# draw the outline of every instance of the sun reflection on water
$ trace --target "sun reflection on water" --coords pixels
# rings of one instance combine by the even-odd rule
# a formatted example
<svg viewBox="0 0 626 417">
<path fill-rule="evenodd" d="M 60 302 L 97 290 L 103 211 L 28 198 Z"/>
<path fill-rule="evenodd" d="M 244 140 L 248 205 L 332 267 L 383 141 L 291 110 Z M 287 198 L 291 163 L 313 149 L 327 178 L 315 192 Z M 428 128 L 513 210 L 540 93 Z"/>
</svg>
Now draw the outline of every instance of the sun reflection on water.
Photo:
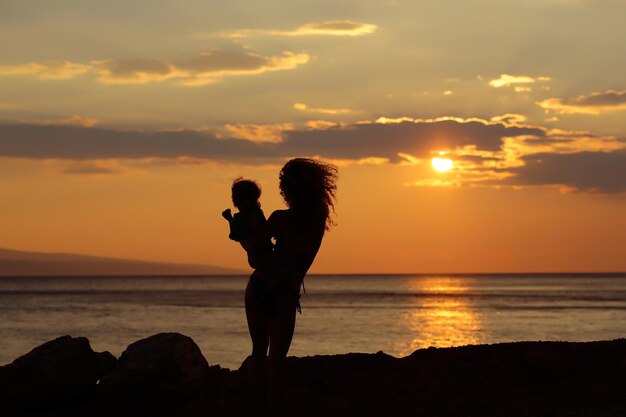
<svg viewBox="0 0 626 417">
<path fill-rule="evenodd" d="M 418 349 L 432 346 L 444 347 L 483 343 L 485 337 L 482 318 L 464 295 L 470 290 L 466 280 L 450 277 L 426 277 L 424 278 L 407 280 L 406 285 L 409 292 L 423 295 L 414 298 L 414 306 L 407 311 L 403 312 L 401 316 L 402 325 L 406 328 L 408 335 L 397 342 L 395 348 L 395 356 L 406 356 Z"/>
</svg>

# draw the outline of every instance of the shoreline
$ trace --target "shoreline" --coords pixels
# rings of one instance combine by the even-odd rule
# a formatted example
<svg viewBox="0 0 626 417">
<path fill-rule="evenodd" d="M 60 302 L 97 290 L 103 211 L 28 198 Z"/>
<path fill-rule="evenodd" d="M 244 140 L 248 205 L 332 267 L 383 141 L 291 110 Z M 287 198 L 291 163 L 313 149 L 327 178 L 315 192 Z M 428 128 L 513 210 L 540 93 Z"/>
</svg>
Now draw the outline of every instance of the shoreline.
<svg viewBox="0 0 626 417">
<path fill-rule="evenodd" d="M 581 342 L 523 342 L 420 349 L 401 359 L 382 353 L 355 353 L 286 358 L 287 379 L 286 406 L 287 416 L 438 416 L 455 417 L 558 416 L 626 416 L 626 338 L 609 341 Z M 0 402 L 11 416 L 78 416 L 85 417 L 106 415 L 195 416 L 251 416 L 247 360 L 236 371 L 209 364 L 192 338 L 176 333 L 161 333 L 132 343 L 118 359 L 108 352 L 94 353 L 86 338 L 64 336 L 41 345 L 7 365 L 0 367 Z"/>
</svg>

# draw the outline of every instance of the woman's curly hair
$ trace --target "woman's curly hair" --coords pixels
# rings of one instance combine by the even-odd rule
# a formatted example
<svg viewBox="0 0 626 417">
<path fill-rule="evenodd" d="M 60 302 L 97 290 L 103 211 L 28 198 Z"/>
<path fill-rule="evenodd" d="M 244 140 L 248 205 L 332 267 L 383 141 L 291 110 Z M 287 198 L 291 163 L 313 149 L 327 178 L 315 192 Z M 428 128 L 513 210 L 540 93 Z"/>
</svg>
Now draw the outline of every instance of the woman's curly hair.
<svg viewBox="0 0 626 417">
<path fill-rule="evenodd" d="M 280 191 L 287 205 L 297 213 L 318 220 L 325 225 L 327 231 L 334 223 L 331 217 L 331 209 L 334 214 L 334 204 L 336 200 L 336 183 L 338 176 L 337 166 L 314 159 L 304 158 L 295 158 L 287 162 L 281 170 L 279 175 L 280 185 Z"/>
</svg>

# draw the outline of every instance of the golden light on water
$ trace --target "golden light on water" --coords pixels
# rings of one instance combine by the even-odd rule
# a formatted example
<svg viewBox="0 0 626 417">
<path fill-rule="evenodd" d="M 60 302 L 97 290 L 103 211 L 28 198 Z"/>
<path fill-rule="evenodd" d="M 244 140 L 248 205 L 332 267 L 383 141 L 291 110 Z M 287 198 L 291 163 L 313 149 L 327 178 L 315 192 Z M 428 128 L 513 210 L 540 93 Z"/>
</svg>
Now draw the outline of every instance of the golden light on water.
<svg viewBox="0 0 626 417">
<path fill-rule="evenodd" d="M 411 334 L 410 338 L 405 338 L 396 345 L 395 355 L 399 357 L 409 355 L 415 350 L 432 346 L 441 347 L 460 346 L 470 344 L 484 343 L 484 324 L 481 316 L 472 306 L 464 295 L 471 289 L 460 279 L 449 277 L 432 277 L 417 280 L 411 280 L 407 282 L 411 292 L 427 295 L 420 297 L 415 297 L 415 307 L 402 314 L 401 318 L 407 331 Z"/>
<path fill-rule="evenodd" d="M 442 157 L 445 156 L 445 152 L 439 152 L 440 157 L 433 157 L 431 163 L 433 168 L 439 172 L 446 172 L 450 171 L 453 167 L 453 162 L 451 159 Z"/>
</svg>

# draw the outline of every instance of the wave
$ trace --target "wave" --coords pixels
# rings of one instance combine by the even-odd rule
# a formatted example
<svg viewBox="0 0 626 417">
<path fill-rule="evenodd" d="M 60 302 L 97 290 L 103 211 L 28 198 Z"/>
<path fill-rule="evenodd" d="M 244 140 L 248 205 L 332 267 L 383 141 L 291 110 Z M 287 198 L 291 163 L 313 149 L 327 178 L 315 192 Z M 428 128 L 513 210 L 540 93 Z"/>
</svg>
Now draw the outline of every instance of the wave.
<svg viewBox="0 0 626 417">
<path fill-rule="evenodd" d="M 392 298 L 431 298 L 492 299 L 498 298 L 511 299 L 535 299 L 556 300 L 569 299 L 583 301 L 597 301 L 626 300 L 626 290 L 594 291 L 590 294 L 588 290 L 583 289 L 577 290 L 568 289 L 568 291 L 556 293 L 546 290 L 517 292 L 519 291 L 502 291 L 498 292 L 488 291 L 466 291 L 462 292 L 452 291 L 333 291 L 326 290 L 316 291 L 309 290 L 306 294 L 311 297 L 328 299 L 339 298 L 365 298 L 369 299 Z M 118 290 L 108 289 L 16 289 L 0 290 L 0 296 L 45 296 L 49 295 L 58 296 L 118 296 L 131 295 L 135 296 L 168 295 L 208 297 L 237 296 L 244 294 L 245 289 L 211 289 L 203 290 L 171 289 L 122 289 Z"/>
</svg>

